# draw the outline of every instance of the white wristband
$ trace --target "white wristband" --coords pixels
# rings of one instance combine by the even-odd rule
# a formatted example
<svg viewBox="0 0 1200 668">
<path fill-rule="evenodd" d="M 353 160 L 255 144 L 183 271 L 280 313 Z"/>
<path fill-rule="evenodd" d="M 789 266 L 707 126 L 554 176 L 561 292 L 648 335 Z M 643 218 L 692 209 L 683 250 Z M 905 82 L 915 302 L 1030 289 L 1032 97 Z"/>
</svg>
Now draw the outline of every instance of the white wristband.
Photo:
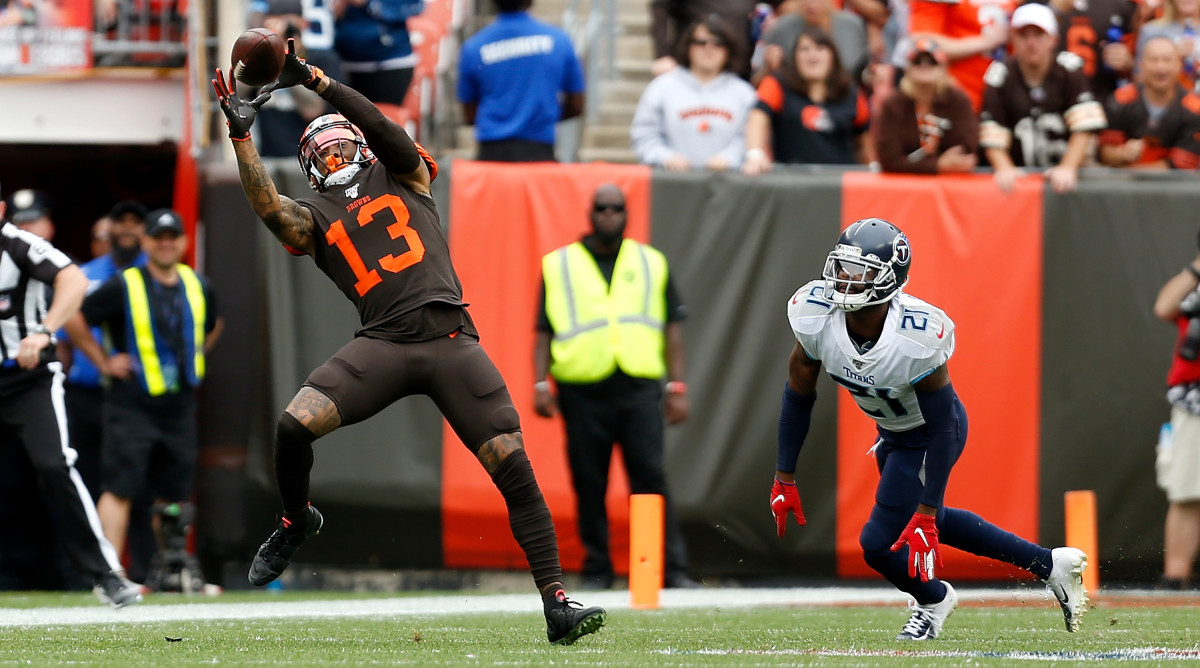
<svg viewBox="0 0 1200 668">
<path fill-rule="evenodd" d="M 748 161 L 752 159 L 766 159 L 766 153 L 763 149 L 757 148 L 751 148 L 746 151 L 744 155 L 744 159 Z"/>
<path fill-rule="evenodd" d="M 547 381 L 539 381 L 534 383 L 534 387 L 535 391 L 550 391 L 550 383 Z"/>
</svg>

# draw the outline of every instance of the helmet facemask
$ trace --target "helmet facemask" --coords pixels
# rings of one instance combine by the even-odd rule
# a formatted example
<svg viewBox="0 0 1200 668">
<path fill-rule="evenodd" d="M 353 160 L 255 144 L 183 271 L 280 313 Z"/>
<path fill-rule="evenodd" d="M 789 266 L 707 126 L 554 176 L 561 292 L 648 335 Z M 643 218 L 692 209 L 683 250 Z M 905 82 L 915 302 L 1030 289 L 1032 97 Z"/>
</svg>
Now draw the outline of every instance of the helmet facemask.
<svg viewBox="0 0 1200 668">
<path fill-rule="evenodd" d="M 895 272 L 891 264 L 883 261 L 873 254 L 864 256 L 859 247 L 839 244 L 829 253 L 823 272 L 823 278 L 826 282 L 825 297 L 839 309 L 845 311 L 856 311 L 866 306 L 884 303 L 890 300 L 900 289 Z"/>
<path fill-rule="evenodd" d="M 298 161 L 313 190 L 321 193 L 329 186 L 348 183 L 362 167 L 374 161 L 374 157 L 360 131 L 345 118 L 334 113 L 317 119 L 309 125 L 298 149 Z"/>
</svg>

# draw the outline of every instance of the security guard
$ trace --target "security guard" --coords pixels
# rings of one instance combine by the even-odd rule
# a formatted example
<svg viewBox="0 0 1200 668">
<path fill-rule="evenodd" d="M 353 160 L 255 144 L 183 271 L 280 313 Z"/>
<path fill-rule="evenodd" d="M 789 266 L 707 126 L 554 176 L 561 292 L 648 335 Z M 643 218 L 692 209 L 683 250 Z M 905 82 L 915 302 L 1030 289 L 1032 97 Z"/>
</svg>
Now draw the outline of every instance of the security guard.
<svg viewBox="0 0 1200 668">
<path fill-rule="evenodd" d="M 64 376 L 61 363 L 54 357 L 54 333 L 79 309 L 88 281 L 70 259 L 47 241 L 10 223 L 0 223 L 0 447 L 23 446 L 33 466 L 45 499 L 60 528 L 69 557 L 79 571 L 93 576 L 99 598 L 117 608 L 142 600 L 140 592 L 121 574 L 117 554 L 101 532 L 92 499 L 73 465 L 76 455 L 68 440 L 63 394 Z M 53 286 L 53 299 L 46 305 L 47 286 Z M 5 204 L 0 201 L 0 220 L 5 212 Z"/>
<path fill-rule="evenodd" d="M 664 467 L 663 378 L 671 379 L 666 384 L 666 420 L 673 425 L 688 417 L 686 387 L 682 380 L 684 353 L 680 323 L 687 313 L 671 280 L 664 256 L 654 248 L 623 237 L 626 223 L 625 197 L 617 185 L 604 184 L 595 191 L 591 216 L 592 232 L 581 240 L 547 254 L 542 261 L 543 290 L 535 356 L 535 412 L 548 418 L 561 409 L 566 429 L 568 456 L 576 493 L 579 531 L 586 553 L 583 570 L 585 588 L 610 588 L 614 582 L 605 501 L 613 444 L 620 443 L 631 492 L 667 495 Z M 668 502 L 666 516 L 665 587 L 699 587 L 687 574 L 684 544 Z M 552 393 L 547 374 L 557 382 L 557 400 Z"/>
<path fill-rule="evenodd" d="M 188 245 L 181 220 L 173 210 L 160 209 L 147 215 L 144 248 L 148 261 L 144 266 L 125 268 L 85 299 L 82 311 L 88 325 L 106 327 L 116 353 L 111 355 L 100 349 L 86 327 L 73 327 L 68 330 L 76 344 L 113 382 L 108 390 L 102 460 L 102 493 L 97 505 L 105 533 L 119 552 L 124 547 L 132 501 L 148 488 L 163 509 L 187 502 L 191 496 L 198 454 L 194 396 L 205 375 L 205 354 L 214 345 L 220 330 L 213 296 L 206 280 L 180 261 Z"/>
</svg>

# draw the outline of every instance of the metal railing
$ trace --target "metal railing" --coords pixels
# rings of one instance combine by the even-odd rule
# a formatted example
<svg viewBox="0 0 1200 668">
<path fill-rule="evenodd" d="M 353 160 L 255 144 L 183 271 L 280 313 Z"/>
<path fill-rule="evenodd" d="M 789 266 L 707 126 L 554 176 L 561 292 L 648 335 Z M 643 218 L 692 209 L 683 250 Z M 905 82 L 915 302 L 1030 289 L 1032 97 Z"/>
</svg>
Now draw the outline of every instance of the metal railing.
<svg viewBox="0 0 1200 668">
<path fill-rule="evenodd" d="M 178 12 L 174 0 L 118 0 L 110 5 L 96 1 L 95 29 L 93 44 L 94 63 L 96 67 L 140 65 L 175 67 L 183 66 L 186 50 L 184 40 L 187 29 L 187 18 Z M 110 7 L 111 15 L 106 15 L 105 6 Z"/>
<path fill-rule="evenodd" d="M 571 38 L 577 52 L 584 61 L 587 87 L 585 118 L 588 122 L 594 120 L 599 107 L 600 97 L 598 84 L 616 79 L 616 37 L 621 28 L 616 19 L 616 0 L 590 0 L 585 17 L 581 12 L 582 0 L 569 0 L 563 16 L 563 27 Z"/>
</svg>

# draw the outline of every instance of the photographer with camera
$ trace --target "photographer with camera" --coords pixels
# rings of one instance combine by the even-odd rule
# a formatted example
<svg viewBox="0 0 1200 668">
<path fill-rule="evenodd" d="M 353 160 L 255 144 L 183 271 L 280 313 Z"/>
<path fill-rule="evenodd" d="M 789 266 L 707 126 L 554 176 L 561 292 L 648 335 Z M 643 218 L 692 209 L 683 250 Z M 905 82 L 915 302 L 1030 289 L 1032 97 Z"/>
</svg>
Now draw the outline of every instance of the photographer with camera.
<svg viewBox="0 0 1200 668">
<path fill-rule="evenodd" d="M 1169 388 L 1167 397 L 1172 405 L 1171 420 L 1158 449 L 1156 468 L 1158 486 L 1166 492 L 1169 503 L 1164 532 L 1164 568 L 1162 587 L 1170 589 L 1187 589 L 1193 574 L 1193 566 L 1200 548 L 1200 251 L 1197 256 L 1162 287 L 1154 305 L 1154 314 L 1162 320 L 1177 324 L 1178 340 L 1167 380 Z M 1200 249 L 1200 236 L 1196 243 Z"/>
</svg>

